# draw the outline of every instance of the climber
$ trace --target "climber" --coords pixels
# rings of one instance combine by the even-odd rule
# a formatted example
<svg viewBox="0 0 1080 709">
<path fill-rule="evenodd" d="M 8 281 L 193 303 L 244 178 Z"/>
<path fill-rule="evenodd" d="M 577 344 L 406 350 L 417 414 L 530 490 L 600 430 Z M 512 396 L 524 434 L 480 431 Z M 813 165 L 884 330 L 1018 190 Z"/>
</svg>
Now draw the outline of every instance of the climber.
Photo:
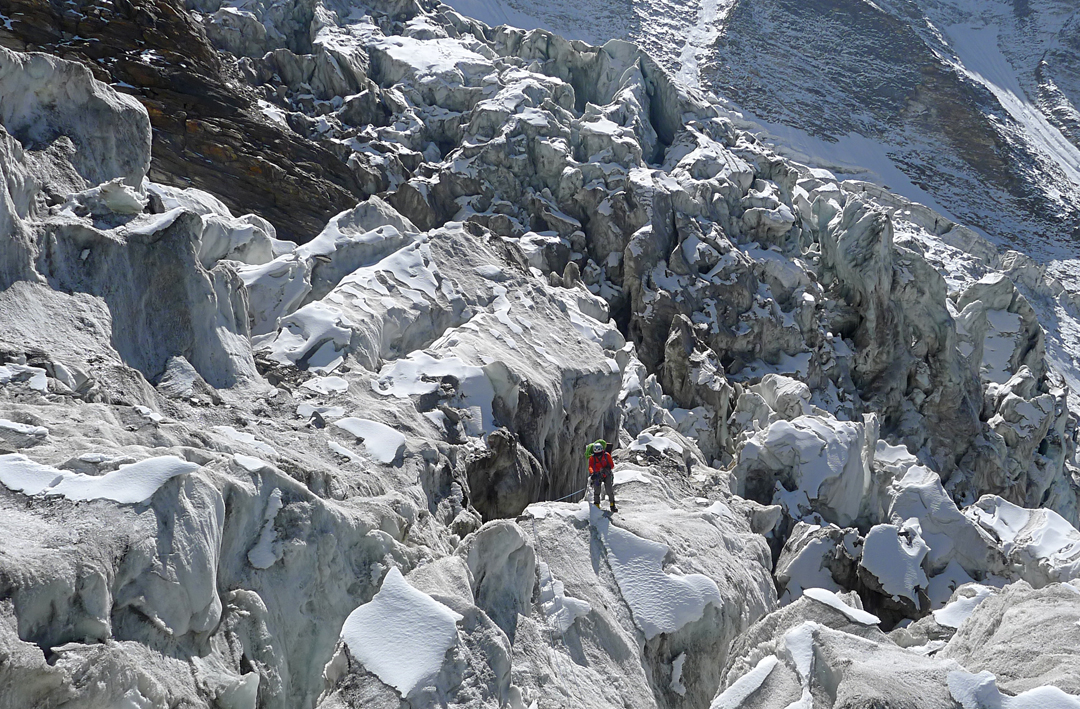
<svg viewBox="0 0 1080 709">
<path fill-rule="evenodd" d="M 603 485 L 610 503 L 610 512 L 617 512 L 614 495 L 613 476 L 614 463 L 611 454 L 606 449 L 606 442 L 599 440 L 591 444 L 591 454 L 589 458 L 589 470 L 590 480 L 594 493 L 594 505 L 599 507 L 601 500 L 601 485 Z"/>
</svg>

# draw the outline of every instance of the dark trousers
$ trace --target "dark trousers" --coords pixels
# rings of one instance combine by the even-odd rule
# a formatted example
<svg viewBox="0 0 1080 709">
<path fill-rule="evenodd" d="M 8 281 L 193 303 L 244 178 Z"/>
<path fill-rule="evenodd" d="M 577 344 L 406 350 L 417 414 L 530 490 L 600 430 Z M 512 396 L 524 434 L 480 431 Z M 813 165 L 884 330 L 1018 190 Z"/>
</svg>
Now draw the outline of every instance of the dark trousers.
<svg viewBox="0 0 1080 709">
<path fill-rule="evenodd" d="M 612 507 L 615 506 L 615 502 L 613 486 L 613 471 L 606 470 L 602 472 L 591 476 L 591 481 L 594 493 L 594 504 L 599 507 L 601 500 L 601 487 L 602 485 Z"/>
</svg>

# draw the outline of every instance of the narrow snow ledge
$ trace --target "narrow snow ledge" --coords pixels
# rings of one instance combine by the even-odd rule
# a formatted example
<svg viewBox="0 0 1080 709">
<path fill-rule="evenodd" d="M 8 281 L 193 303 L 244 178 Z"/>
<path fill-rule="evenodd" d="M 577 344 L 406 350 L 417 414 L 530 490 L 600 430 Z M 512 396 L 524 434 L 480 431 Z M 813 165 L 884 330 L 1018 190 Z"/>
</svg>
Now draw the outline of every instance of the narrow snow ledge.
<svg viewBox="0 0 1080 709">
<path fill-rule="evenodd" d="M 779 661 L 777 655 L 770 655 L 761 659 L 754 668 L 738 679 L 721 694 L 715 698 L 711 704 L 709 709 L 736 709 L 741 706 L 746 699 L 761 687 Z"/>
<path fill-rule="evenodd" d="M 0 482 L 11 490 L 29 495 L 59 495 L 74 501 L 105 499 L 124 504 L 133 504 L 147 501 L 162 485 L 175 476 L 197 470 L 199 466 L 174 456 L 166 456 L 151 458 L 135 463 L 121 466 L 116 470 L 101 476 L 93 476 L 61 470 L 35 462 L 20 454 L 0 455 Z"/>
<path fill-rule="evenodd" d="M 591 521 L 607 551 L 607 558 L 622 594 L 630 608 L 634 621 L 649 640 L 662 633 L 671 633 L 702 617 L 706 606 L 711 603 L 720 608 L 723 604 L 717 584 L 711 579 L 701 574 L 678 576 L 665 573 L 662 564 L 669 549 L 667 545 L 642 538 L 624 529 L 611 525 L 609 520 L 595 507 L 590 508 Z"/>
<path fill-rule="evenodd" d="M 803 595 L 838 610 L 854 622 L 865 625 L 875 625 L 880 623 L 880 618 L 866 611 L 852 607 L 846 603 L 834 592 L 821 588 L 807 588 L 803 590 Z"/>
<path fill-rule="evenodd" d="M 388 572 L 379 591 L 370 602 L 357 608 L 348 616 L 341 630 L 341 637 L 354 658 L 386 684 L 394 687 L 404 699 L 418 686 L 424 686 L 440 672 L 447 651 L 458 643 L 456 623 L 464 617 L 409 585 L 396 567 Z"/>
</svg>

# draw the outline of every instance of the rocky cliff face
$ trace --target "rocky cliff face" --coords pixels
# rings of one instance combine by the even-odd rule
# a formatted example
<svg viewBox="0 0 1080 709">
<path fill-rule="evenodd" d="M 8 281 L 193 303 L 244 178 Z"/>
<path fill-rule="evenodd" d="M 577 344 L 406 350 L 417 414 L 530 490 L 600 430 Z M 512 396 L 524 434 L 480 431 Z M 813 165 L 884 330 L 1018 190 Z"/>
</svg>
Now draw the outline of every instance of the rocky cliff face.
<svg viewBox="0 0 1080 709">
<path fill-rule="evenodd" d="M 246 82 L 242 67 L 218 54 L 197 14 L 188 13 L 182 3 L 152 0 L 100 4 L 92 1 L 72 4 L 41 2 L 6 2 L 2 11 L 7 19 L 0 28 L 0 45 L 20 51 L 41 51 L 79 62 L 91 69 L 95 77 L 140 100 L 153 127 L 151 179 L 159 183 L 208 190 L 236 212 L 254 212 L 270 221 L 286 239 L 306 241 L 324 225 L 328 215 L 353 206 L 357 201 L 381 189 L 362 165 L 348 165 L 330 144 L 295 132 L 260 109 L 262 95 Z"/>
<path fill-rule="evenodd" d="M 118 6 L 114 23 L 93 22 L 94 12 L 35 3 L 4 11 L 7 37 L 53 50 L 52 54 L 0 49 L 0 227 L 0 645 L 0 706 L 348 707 L 661 707 L 870 706 L 995 707 L 1006 700 L 1079 702 L 1072 669 L 1080 545 L 1075 417 L 1044 326 L 1073 327 L 1077 304 L 1046 268 L 1018 252 L 1000 252 L 970 229 L 881 188 L 789 160 L 741 129 L 635 45 L 617 39 L 600 46 L 470 20 L 444 5 L 307 3 Z M 93 61 L 98 40 L 58 35 L 74 25 L 124 37 L 170 85 L 107 86 L 124 61 Z M 600 437 L 616 442 L 614 517 L 586 504 L 585 443 Z M 200 86 L 214 86 L 236 109 L 215 119 L 155 114 L 155 95 L 210 109 Z M 245 159 L 176 150 L 191 139 L 280 167 L 230 190 Z M 281 179 L 295 184 L 304 209 L 258 201 Z M 297 150 L 334 156 L 322 172 L 292 162 Z M 326 196 L 339 167 L 364 184 Z M 206 124 L 234 126 L 239 144 L 198 131 Z M 169 55 L 140 43 L 193 37 Z M 1019 663 L 1036 643 L 1054 660 Z"/>
</svg>

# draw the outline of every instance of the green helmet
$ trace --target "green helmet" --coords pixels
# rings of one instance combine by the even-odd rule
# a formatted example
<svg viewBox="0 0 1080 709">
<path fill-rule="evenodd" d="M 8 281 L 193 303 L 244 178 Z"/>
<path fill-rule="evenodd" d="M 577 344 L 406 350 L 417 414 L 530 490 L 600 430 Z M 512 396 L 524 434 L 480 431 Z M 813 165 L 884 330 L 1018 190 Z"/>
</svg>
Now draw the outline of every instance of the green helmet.
<svg viewBox="0 0 1080 709">
<path fill-rule="evenodd" d="M 606 450 L 608 446 L 608 442 L 603 439 L 597 439 L 596 441 L 592 442 L 586 444 L 585 448 L 585 452 L 586 458 L 594 454 L 596 445 L 600 444 L 602 450 Z"/>
</svg>

